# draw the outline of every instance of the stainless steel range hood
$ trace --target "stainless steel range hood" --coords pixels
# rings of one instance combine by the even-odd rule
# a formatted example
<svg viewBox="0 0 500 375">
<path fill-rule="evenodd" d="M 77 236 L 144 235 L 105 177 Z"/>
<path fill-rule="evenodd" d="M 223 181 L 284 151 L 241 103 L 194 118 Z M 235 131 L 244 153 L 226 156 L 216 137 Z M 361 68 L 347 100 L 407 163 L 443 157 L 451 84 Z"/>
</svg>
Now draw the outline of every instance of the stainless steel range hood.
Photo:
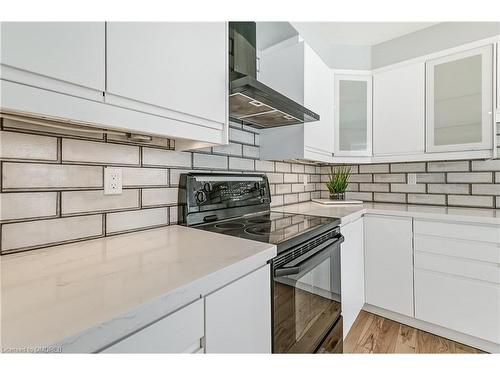
<svg viewBox="0 0 500 375">
<path fill-rule="evenodd" d="M 256 80 L 256 22 L 229 22 L 229 33 L 230 43 L 229 47 L 230 83 L 229 110 L 231 118 L 242 121 L 258 128 L 266 128 L 298 124 L 319 120 L 320 116 L 266 85 Z"/>
</svg>

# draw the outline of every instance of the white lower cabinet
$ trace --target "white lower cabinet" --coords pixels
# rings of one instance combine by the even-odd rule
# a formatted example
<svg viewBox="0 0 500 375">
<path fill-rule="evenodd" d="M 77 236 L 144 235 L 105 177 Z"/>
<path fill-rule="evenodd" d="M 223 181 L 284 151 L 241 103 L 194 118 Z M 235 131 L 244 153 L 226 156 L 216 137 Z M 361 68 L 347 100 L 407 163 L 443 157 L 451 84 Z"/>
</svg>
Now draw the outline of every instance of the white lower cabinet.
<svg viewBox="0 0 500 375">
<path fill-rule="evenodd" d="M 353 222 L 346 224 L 341 228 L 341 232 L 345 238 L 341 248 L 341 288 L 342 304 L 343 326 L 343 337 L 345 338 L 349 332 L 356 318 L 364 305 L 365 299 L 364 276 L 364 258 L 363 235 L 363 218 L 359 218 Z"/>
<path fill-rule="evenodd" d="M 200 299 L 139 331 L 111 346 L 102 351 L 105 353 L 195 353 L 202 350 L 201 341 L 204 335 L 204 318 L 203 299 Z"/>
<path fill-rule="evenodd" d="M 428 221 L 416 219 L 415 224 L 415 318 L 495 343 L 500 344 L 500 227 L 496 226 Z"/>
<path fill-rule="evenodd" d="M 271 353 L 271 297 L 270 266 L 266 265 L 249 274 L 186 306 L 108 347 L 100 352 L 104 353 Z"/>
<path fill-rule="evenodd" d="M 364 222 L 365 260 L 365 289 L 366 303 L 404 315 L 413 316 L 413 258 L 412 235 L 412 219 L 405 217 L 396 217 L 377 215 L 367 215 Z"/>
<path fill-rule="evenodd" d="M 271 321 L 270 266 L 268 265 L 205 297 L 206 341 L 206 353 L 271 353 Z"/>
</svg>

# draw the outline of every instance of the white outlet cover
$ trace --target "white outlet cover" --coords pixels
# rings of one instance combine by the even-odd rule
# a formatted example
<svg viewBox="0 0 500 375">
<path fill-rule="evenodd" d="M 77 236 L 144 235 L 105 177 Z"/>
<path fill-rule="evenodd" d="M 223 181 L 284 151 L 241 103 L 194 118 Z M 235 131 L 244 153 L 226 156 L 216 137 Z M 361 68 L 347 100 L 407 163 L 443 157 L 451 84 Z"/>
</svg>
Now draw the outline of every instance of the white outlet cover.
<svg viewBox="0 0 500 375">
<path fill-rule="evenodd" d="M 417 183 L 417 177 L 415 173 L 409 173 L 408 176 L 408 185 L 416 185 Z"/>
<path fill-rule="evenodd" d="M 117 195 L 122 193 L 122 169 L 118 168 L 108 168 L 108 167 L 104 169 L 104 195 Z"/>
</svg>

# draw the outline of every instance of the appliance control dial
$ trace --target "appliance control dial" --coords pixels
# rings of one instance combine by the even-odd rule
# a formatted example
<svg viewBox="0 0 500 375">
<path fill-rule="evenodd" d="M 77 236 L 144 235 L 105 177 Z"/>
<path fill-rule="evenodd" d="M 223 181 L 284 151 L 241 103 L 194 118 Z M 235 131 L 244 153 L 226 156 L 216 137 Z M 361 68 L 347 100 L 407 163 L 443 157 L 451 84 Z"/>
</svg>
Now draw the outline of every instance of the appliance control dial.
<svg viewBox="0 0 500 375">
<path fill-rule="evenodd" d="M 204 191 L 202 190 L 198 190 L 195 195 L 196 202 L 198 205 L 204 203 L 206 200 L 206 195 Z"/>
</svg>

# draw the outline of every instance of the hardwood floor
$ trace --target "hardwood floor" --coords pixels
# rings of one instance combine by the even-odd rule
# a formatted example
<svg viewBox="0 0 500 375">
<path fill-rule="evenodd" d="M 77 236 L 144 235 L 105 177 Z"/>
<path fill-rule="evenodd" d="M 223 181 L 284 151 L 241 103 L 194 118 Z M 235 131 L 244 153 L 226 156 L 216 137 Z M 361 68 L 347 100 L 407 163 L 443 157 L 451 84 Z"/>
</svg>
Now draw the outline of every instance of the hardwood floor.
<svg viewBox="0 0 500 375">
<path fill-rule="evenodd" d="M 440 354 L 451 353 L 458 353 L 462 354 L 471 353 L 485 353 L 480 350 L 434 335 L 364 311 L 361 311 L 344 342 L 344 353 L 416 353 L 427 354 L 436 353 Z"/>
</svg>

